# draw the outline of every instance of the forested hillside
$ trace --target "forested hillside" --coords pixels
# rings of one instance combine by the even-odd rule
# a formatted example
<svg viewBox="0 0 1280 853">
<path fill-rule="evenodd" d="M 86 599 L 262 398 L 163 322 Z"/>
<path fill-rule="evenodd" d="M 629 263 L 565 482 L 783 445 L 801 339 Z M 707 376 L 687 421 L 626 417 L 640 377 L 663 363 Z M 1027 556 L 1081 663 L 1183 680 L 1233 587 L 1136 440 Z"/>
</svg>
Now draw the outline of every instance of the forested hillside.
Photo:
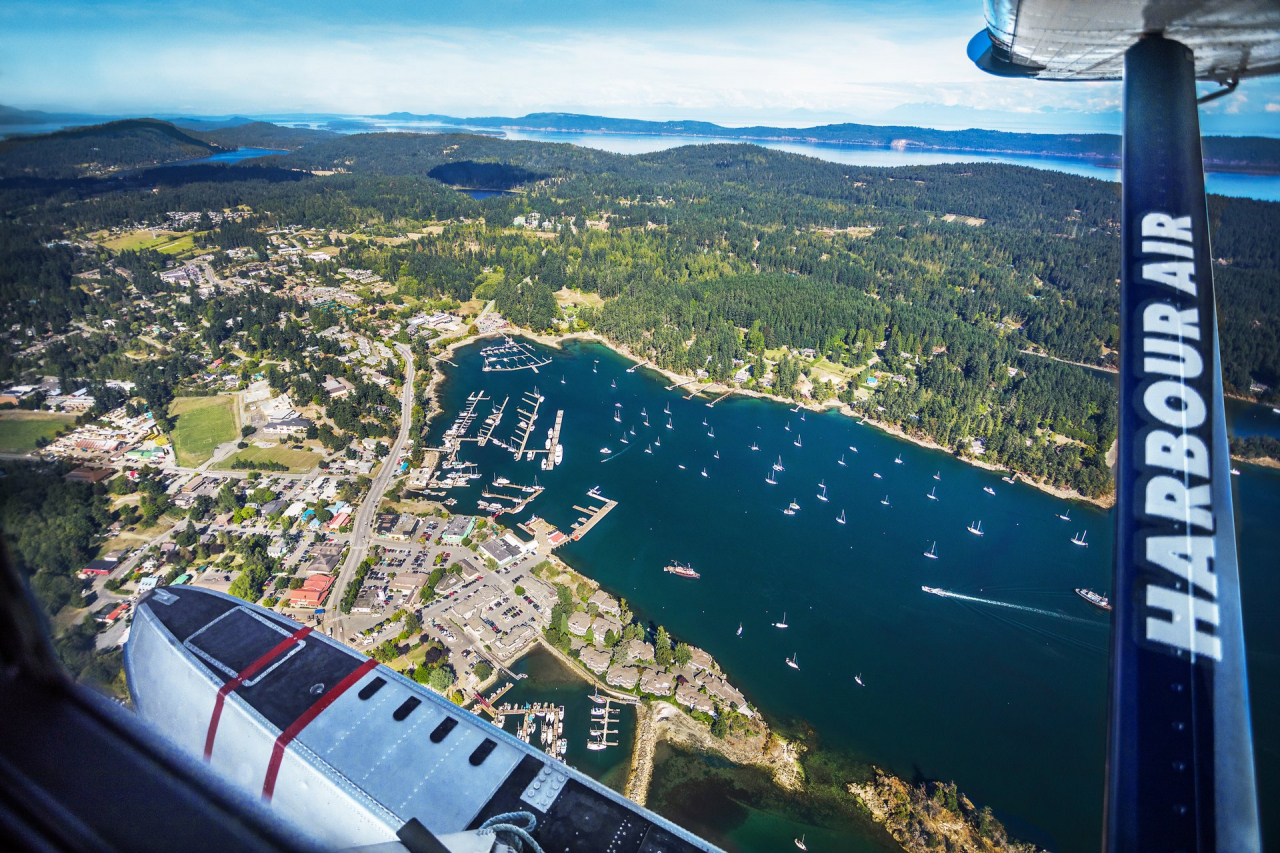
<svg viewBox="0 0 1280 853">
<path fill-rule="evenodd" d="M 89 127 L 68 129 L 40 136 L 14 137 L 0 141 L 0 177 L 29 176 L 47 178 L 66 178 L 90 175 L 104 175 L 121 170 L 207 156 L 223 149 L 219 146 L 183 131 L 166 122 L 149 119 L 129 119 Z"/>
<path fill-rule="evenodd" d="M 1117 342 L 1118 194 L 1114 184 L 995 163 L 883 169 L 849 166 L 748 146 L 717 143 L 630 157 L 570 146 L 458 135 L 370 134 L 321 140 L 255 165 L 157 169 L 124 177 L 48 184 L 0 183 L 6 217 L 0 228 L 0 294 L 23 322 L 61 332 L 79 316 L 104 314 L 125 289 L 122 280 L 105 275 L 95 301 L 71 277 L 96 262 L 55 241 L 128 222 L 155 222 L 171 211 L 249 211 L 248 218 L 214 228 L 195 226 L 195 247 L 215 254 L 246 246 L 265 257 L 268 231 L 285 224 L 337 234 L 334 260 L 305 267 L 319 284 L 340 285 L 339 268 L 369 270 L 390 287 L 369 309 L 405 312 L 440 301 L 492 300 L 511 321 L 538 330 L 591 327 L 670 368 L 725 379 L 746 364 L 755 383 L 772 375 L 776 394 L 838 395 L 879 418 L 969 453 L 981 438 L 986 458 L 1095 495 L 1110 489 L 1104 458 L 1115 432 L 1114 391 L 1105 375 L 1053 360 L 1109 365 Z M 1280 259 L 1273 235 L 1280 232 L 1280 205 L 1214 197 L 1210 204 L 1227 386 L 1247 394 L 1252 383 L 1280 387 Z M 66 369 L 100 379 L 131 368 L 104 335 L 56 352 Z M 117 259 L 138 289 L 157 288 L 163 255 L 123 252 Z M 456 184 L 499 186 L 514 192 L 476 202 L 431 176 Z M 564 287 L 604 300 L 566 316 L 556 295 Z M 12 360 L 0 366 L 8 377 L 23 368 Z M 814 348 L 814 360 L 798 361 L 800 348 Z"/>
</svg>

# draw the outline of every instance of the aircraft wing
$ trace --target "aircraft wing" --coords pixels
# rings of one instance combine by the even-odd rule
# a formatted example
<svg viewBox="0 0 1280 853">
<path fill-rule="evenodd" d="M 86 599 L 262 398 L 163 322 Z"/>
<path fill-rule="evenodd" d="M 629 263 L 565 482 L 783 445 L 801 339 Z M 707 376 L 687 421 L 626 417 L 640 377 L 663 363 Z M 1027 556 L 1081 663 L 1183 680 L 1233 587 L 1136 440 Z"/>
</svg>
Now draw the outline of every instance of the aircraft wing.
<svg viewBox="0 0 1280 853">
<path fill-rule="evenodd" d="M 1048 80 L 1118 80 L 1122 78 L 1124 54 L 1144 34 L 1159 33 L 1194 50 L 1196 79 L 1223 81 L 1280 72 L 1280 4 L 1272 0 L 1147 0 L 984 0 L 987 28 L 974 36 L 969 45 L 969 57 L 984 70 L 1000 76 L 1032 77 Z"/>
</svg>

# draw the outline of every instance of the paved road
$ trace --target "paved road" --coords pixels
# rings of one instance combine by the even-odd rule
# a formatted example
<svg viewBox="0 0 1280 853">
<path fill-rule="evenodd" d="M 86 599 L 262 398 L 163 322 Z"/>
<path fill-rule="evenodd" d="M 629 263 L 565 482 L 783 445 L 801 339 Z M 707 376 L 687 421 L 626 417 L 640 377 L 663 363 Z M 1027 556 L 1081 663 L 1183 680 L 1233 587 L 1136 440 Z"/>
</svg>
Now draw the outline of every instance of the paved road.
<svg viewBox="0 0 1280 853">
<path fill-rule="evenodd" d="M 331 602 L 335 611 L 348 584 L 354 578 L 356 570 L 367 555 L 374 527 L 374 519 L 382 498 L 399 468 L 398 461 L 404 450 L 411 430 L 414 387 L 414 362 L 411 350 L 403 344 L 396 344 L 396 349 L 405 357 L 405 372 L 401 403 L 402 408 L 400 430 L 377 475 L 373 480 L 368 493 L 357 511 L 352 528 L 350 550 L 334 587 L 335 592 Z M 335 638 L 346 641 L 345 620 L 349 618 L 338 612 L 330 621 Z"/>
</svg>

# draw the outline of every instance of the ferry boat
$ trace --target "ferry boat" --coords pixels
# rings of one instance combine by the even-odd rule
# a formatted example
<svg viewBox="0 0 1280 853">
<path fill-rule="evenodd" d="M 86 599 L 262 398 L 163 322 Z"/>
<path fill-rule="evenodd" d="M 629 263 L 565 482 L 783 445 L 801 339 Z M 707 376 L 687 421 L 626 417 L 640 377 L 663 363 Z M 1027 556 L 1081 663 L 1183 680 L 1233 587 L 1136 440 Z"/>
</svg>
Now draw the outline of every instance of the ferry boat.
<svg viewBox="0 0 1280 853">
<path fill-rule="evenodd" d="M 797 659 L 797 655 L 793 653 L 793 656 L 786 658 L 786 662 L 788 666 L 792 668 L 797 670 L 799 669 Z"/>
<path fill-rule="evenodd" d="M 976 535 L 980 536 L 985 535 L 981 529 L 981 522 L 980 520 L 976 522 L 976 528 L 973 522 L 967 528 L 968 531 Z"/>
<path fill-rule="evenodd" d="M 847 464 L 845 460 L 843 454 L 842 457 L 838 460 L 838 464 L 842 466 L 846 466 L 847 468 Z"/>
<path fill-rule="evenodd" d="M 817 495 L 818 499 L 826 503 L 829 499 L 826 494 L 825 482 L 820 483 L 820 488 L 823 490 Z"/>
<path fill-rule="evenodd" d="M 780 622 L 772 623 L 774 627 L 782 629 L 787 629 L 788 625 L 786 618 L 786 612 L 784 611 L 783 619 Z"/>
<path fill-rule="evenodd" d="M 877 472 L 873 472 L 873 477 L 877 479 L 882 479 L 882 475 Z"/>
<path fill-rule="evenodd" d="M 841 513 L 836 519 L 838 523 L 843 525 L 848 523 L 845 515 L 845 511 L 842 509 Z"/>
<path fill-rule="evenodd" d="M 989 486 L 984 486 L 983 491 L 993 496 L 996 494 L 993 488 Z"/>
<path fill-rule="evenodd" d="M 1073 590 L 1081 597 L 1091 604 L 1107 611 L 1111 611 L 1112 607 L 1109 602 L 1108 598 L 1088 589 L 1080 588 Z"/>
<path fill-rule="evenodd" d="M 1077 535 L 1071 539 L 1071 543 L 1081 546 L 1087 547 L 1087 542 L 1084 540 L 1087 535 L 1087 529 L 1082 533 Z"/>
<path fill-rule="evenodd" d="M 891 505 L 887 494 L 886 494 L 885 498 L 881 501 L 882 505 L 889 506 Z"/>
<path fill-rule="evenodd" d="M 700 574 L 691 568 L 691 566 L 683 566 L 676 562 L 672 562 L 674 563 L 664 567 L 664 571 L 668 573 L 674 574 L 680 577 L 692 579 L 700 579 Z"/>
<path fill-rule="evenodd" d="M 936 541 L 934 541 L 930 551 L 924 552 L 924 556 L 931 559 L 937 559 L 936 548 Z"/>
<path fill-rule="evenodd" d="M 937 501 L 938 499 L 936 495 L 936 485 L 931 492 L 927 496 L 929 499 Z"/>
<path fill-rule="evenodd" d="M 895 464 L 904 464 L 900 454 L 895 458 Z"/>
</svg>

